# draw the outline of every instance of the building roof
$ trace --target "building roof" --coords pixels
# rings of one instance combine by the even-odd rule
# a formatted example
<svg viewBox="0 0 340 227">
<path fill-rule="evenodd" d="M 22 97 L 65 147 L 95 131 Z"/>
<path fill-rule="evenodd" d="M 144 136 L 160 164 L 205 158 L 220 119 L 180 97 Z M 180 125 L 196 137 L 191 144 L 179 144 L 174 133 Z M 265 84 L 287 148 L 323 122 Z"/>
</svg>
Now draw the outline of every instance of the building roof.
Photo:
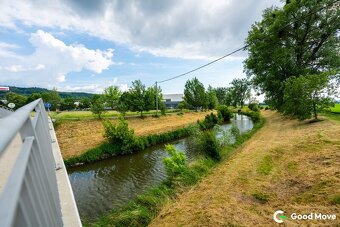
<svg viewBox="0 0 340 227">
<path fill-rule="evenodd" d="M 179 102 L 183 101 L 183 94 L 163 94 L 163 100 L 171 99 L 170 100 L 172 101 Z"/>
</svg>

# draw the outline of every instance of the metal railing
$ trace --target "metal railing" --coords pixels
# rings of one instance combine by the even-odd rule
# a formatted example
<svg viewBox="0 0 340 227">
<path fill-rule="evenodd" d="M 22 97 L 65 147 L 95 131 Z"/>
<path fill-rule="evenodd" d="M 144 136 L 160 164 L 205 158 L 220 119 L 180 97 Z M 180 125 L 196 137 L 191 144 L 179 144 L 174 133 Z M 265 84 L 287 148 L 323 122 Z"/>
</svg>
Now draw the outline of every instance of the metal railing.
<svg viewBox="0 0 340 227">
<path fill-rule="evenodd" d="M 21 139 L 20 150 L 11 170 L 0 198 L 0 226 L 4 227 L 19 226 L 64 226 L 63 222 L 59 195 L 56 176 L 55 161 L 52 148 L 50 130 L 48 123 L 48 117 L 45 110 L 43 102 L 39 99 L 28 104 L 0 119 L 0 159 L 9 150 L 6 150 L 13 142 L 19 133 Z M 34 117 L 31 117 L 31 111 L 35 111 Z"/>
</svg>

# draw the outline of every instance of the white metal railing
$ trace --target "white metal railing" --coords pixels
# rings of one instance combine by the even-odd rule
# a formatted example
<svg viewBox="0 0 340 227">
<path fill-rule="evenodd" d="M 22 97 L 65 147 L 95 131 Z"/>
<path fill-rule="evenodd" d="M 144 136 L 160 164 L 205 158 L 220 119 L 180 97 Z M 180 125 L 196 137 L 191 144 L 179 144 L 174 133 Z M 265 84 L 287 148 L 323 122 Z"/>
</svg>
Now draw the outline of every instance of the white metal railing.
<svg viewBox="0 0 340 227">
<path fill-rule="evenodd" d="M 19 226 L 64 226 L 58 190 L 56 172 L 56 165 L 52 148 L 50 130 L 48 123 L 48 117 L 45 110 L 43 102 L 39 99 L 28 104 L 0 119 L 0 160 L 6 150 L 13 142 L 19 132 L 21 140 L 20 150 L 14 163 L 0 197 L 0 226 L 4 227 Z M 31 117 L 31 111 L 35 111 L 35 117 Z M 6 166 L 0 166 L 0 170 Z"/>
</svg>

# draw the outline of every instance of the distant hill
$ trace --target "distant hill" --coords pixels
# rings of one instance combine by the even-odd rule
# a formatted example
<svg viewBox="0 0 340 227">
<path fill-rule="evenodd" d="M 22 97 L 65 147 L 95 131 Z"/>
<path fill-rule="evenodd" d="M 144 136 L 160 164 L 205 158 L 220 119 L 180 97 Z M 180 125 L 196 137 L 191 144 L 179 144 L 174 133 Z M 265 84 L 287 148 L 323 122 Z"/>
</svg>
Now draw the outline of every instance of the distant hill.
<svg viewBox="0 0 340 227">
<path fill-rule="evenodd" d="M 10 92 L 12 92 L 23 95 L 28 96 L 34 93 L 42 93 L 52 91 L 45 88 L 35 87 L 29 87 L 25 88 L 21 87 L 9 86 L 10 90 Z M 69 97 L 78 98 L 85 98 L 83 97 L 91 98 L 94 94 L 82 92 L 59 92 L 60 97 L 63 98 Z M 0 97 L 3 97 L 8 91 L 0 91 Z"/>
</svg>

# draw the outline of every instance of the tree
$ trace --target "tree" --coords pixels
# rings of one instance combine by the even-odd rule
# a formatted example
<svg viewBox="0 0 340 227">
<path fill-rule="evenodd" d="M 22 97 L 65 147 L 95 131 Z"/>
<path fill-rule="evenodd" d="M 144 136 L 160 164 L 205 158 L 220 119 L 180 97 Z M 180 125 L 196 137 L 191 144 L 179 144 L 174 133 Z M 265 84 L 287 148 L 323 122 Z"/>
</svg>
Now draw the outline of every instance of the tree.
<svg viewBox="0 0 340 227">
<path fill-rule="evenodd" d="M 79 106 L 80 109 L 86 109 L 90 108 L 91 104 L 91 100 L 90 99 L 85 97 L 86 98 L 82 98 L 80 101 Z"/>
<path fill-rule="evenodd" d="M 98 115 L 96 116 L 100 119 L 102 115 L 105 111 L 104 103 L 104 99 L 102 95 L 99 95 L 97 94 L 93 96 L 91 100 L 91 104 L 90 108 L 93 114 Z"/>
<path fill-rule="evenodd" d="M 76 107 L 74 98 L 70 97 L 66 97 L 68 98 L 65 98 L 61 101 L 60 106 L 60 110 L 72 110 L 76 108 L 74 107 Z"/>
<path fill-rule="evenodd" d="M 308 75 L 314 75 L 326 70 L 335 69 L 340 67 L 339 49 L 340 38 L 339 34 L 340 14 L 340 10 L 334 5 L 329 5 L 333 0 L 291 0 L 286 2 L 284 8 L 268 8 L 264 12 L 262 21 L 255 23 L 252 27 L 246 40 L 248 52 L 248 57 L 245 61 L 245 70 L 248 76 L 251 77 L 256 88 L 265 93 L 267 98 L 274 107 L 280 109 L 283 103 L 285 86 L 285 81 L 293 76 Z"/>
<path fill-rule="evenodd" d="M 50 110 L 55 110 L 60 107 L 59 106 L 61 101 L 61 99 L 58 92 L 56 88 L 53 88 L 53 90 L 48 92 L 45 92 L 41 94 L 42 98 L 45 103 L 48 102 L 52 105 L 51 106 Z"/>
<path fill-rule="evenodd" d="M 209 85 L 209 86 L 206 93 L 207 101 L 208 106 L 207 104 L 208 109 L 213 110 L 211 109 L 215 109 L 218 104 L 218 99 L 216 95 L 215 89 Z"/>
<path fill-rule="evenodd" d="M 232 83 L 231 81 L 232 88 L 231 86 L 231 91 L 234 102 L 234 104 L 235 108 L 237 104 L 241 106 L 241 108 L 243 108 L 245 101 L 250 98 L 250 82 L 245 78 L 241 78 L 243 79 L 233 79 Z"/>
<path fill-rule="evenodd" d="M 7 101 L 7 105 L 9 103 L 14 103 L 15 105 L 14 109 L 17 109 L 25 105 L 27 101 L 27 97 L 26 97 L 22 95 L 17 94 L 13 92 L 9 92 L 7 93 L 6 93 L 5 97 Z"/>
<path fill-rule="evenodd" d="M 184 92 L 184 98 L 185 102 L 196 109 L 197 112 L 200 108 L 203 108 L 206 103 L 206 95 L 204 86 L 195 76 L 195 78 L 186 82 Z"/>
<path fill-rule="evenodd" d="M 156 109 L 156 96 L 158 96 L 158 109 L 161 110 L 165 110 L 165 104 L 162 102 L 163 98 L 162 91 L 160 87 L 158 85 L 157 90 L 155 86 L 150 86 L 152 87 L 147 88 L 146 93 L 146 105 L 148 110 Z"/>
<path fill-rule="evenodd" d="M 40 98 L 42 98 L 42 97 L 41 93 L 31 93 L 33 94 L 29 95 L 26 102 L 27 104 L 36 100 Z"/>
<path fill-rule="evenodd" d="M 117 86 L 110 86 L 106 88 L 105 87 L 104 94 L 104 98 L 106 103 L 110 106 L 112 110 L 115 109 L 116 109 L 119 99 L 122 93 L 121 92 Z"/>
<path fill-rule="evenodd" d="M 146 111 L 153 109 L 155 105 L 155 94 L 154 88 L 150 88 L 146 89 L 145 85 L 139 80 L 135 80 L 137 81 L 132 82 L 132 86 L 129 90 L 128 100 L 129 106 L 128 104 L 129 110 L 134 111 L 140 112 L 142 118 L 143 116 L 143 112 Z"/>
<path fill-rule="evenodd" d="M 329 75 L 324 73 L 317 75 L 311 75 L 296 77 L 291 77 L 286 81 L 285 86 L 285 91 L 283 108 L 283 114 L 298 118 L 300 120 L 308 119 L 313 116 L 316 120 L 319 112 L 334 105 L 334 99 L 330 97 L 337 95 L 336 87 L 329 78 Z"/>
<path fill-rule="evenodd" d="M 130 93 L 128 92 L 123 92 L 118 101 L 117 108 L 118 111 L 124 116 L 125 116 L 125 114 L 129 109 L 129 103 L 131 102 Z"/>
</svg>

